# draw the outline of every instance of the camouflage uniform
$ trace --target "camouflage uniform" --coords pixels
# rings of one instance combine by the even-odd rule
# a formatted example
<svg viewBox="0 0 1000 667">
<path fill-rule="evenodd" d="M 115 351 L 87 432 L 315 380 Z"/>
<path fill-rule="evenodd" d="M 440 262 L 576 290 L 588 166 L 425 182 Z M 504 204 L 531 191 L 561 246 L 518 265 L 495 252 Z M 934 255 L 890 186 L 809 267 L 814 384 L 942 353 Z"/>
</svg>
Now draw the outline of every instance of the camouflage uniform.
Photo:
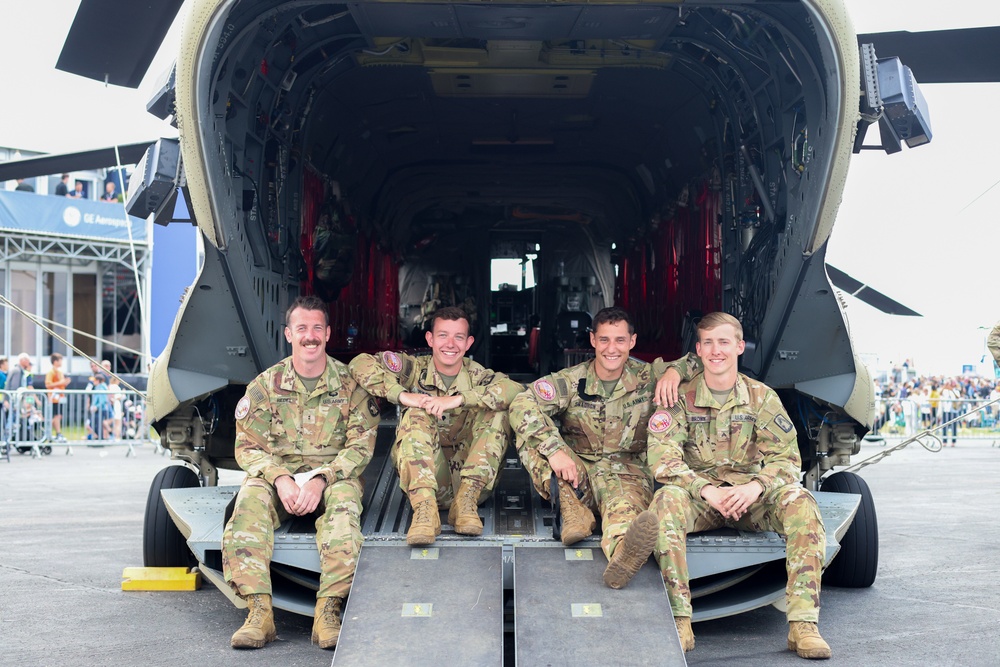
<svg viewBox="0 0 1000 667">
<path fill-rule="evenodd" d="M 794 428 L 774 390 L 741 374 L 724 406 L 717 403 L 700 374 L 679 387 L 679 400 L 673 408 L 657 410 L 649 420 L 649 462 L 657 481 L 666 484 L 654 494 L 653 508 L 661 522 L 656 551 L 674 616 L 692 616 L 686 552 L 686 534 L 725 526 L 754 531 L 774 531 L 786 536 L 788 584 L 786 590 L 787 620 L 818 622 L 820 585 L 825 544 L 825 532 L 815 499 L 799 484 L 801 464 Z M 753 481 L 760 483 L 764 492 L 738 521 L 726 520 L 700 494 L 704 485 L 736 486 Z"/>
<path fill-rule="evenodd" d="M 652 479 L 646 463 L 646 435 L 648 419 L 653 410 L 654 369 L 650 364 L 630 358 L 612 393 L 608 396 L 595 371 L 596 362 L 592 360 L 541 378 L 511 402 L 510 412 L 519 455 L 539 495 L 549 499 L 549 485 L 552 471 L 547 458 L 557 451 L 562 451 L 576 462 L 584 504 L 600 512 L 603 532 L 601 546 L 609 560 L 625 532 L 637 515 L 648 508 L 652 495 Z M 556 427 L 553 417 L 560 418 L 561 426 Z"/>
<path fill-rule="evenodd" d="M 236 460 L 247 473 L 236 500 L 234 511 L 223 535 L 224 574 L 228 583 L 242 597 L 255 594 L 271 594 L 269 567 L 273 550 L 274 531 L 288 516 L 273 486 L 279 476 L 314 470 L 327 481 L 320 506 L 323 511 L 315 523 L 321 567 L 320 585 L 317 597 L 345 597 L 349 591 L 362 540 L 360 521 L 362 490 L 360 476 L 372 456 L 379 415 L 375 401 L 353 380 L 343 364 L 328 357 L 325 375 L 321 376 L 314 390 L 310 394 L 297 376 L 290 357 L 268 369 L 250 383 L 236 410 L 237 425 Z"/>
<path fill-rule="evenodd" d="M 998 322 L 992 330 L 988 338 L 988 347 L 997 363 L 1000 363 L 1000 322 Z"/>
<path fill-rule="evenodd" d="M 383 351 L 380 355 L 360 354 L 350 362 L 350 372 L 360 385 L 374 396 L 383 397 L 397 405 L 400 393 L 410 392 L 439 397 L 461 395 L 465 402 L 457 409 L 445 411 L 441 420 L 422 409 L 405 408 L 400 418 L 391 454 L 399 474 L 401 489 L 406 492 L 424 488 L 435 490 L 438 506 L 448 509 L 463 478 L 482 482 L 481 503 L 491 494 L 510 435 L 508 412 L 509 401 L 524 388 L 503 374 L 487 369 L 470 359 L 463 359 L 463 368 L 447 389 L 430 356 L 419 357 Z"/>
</svg>

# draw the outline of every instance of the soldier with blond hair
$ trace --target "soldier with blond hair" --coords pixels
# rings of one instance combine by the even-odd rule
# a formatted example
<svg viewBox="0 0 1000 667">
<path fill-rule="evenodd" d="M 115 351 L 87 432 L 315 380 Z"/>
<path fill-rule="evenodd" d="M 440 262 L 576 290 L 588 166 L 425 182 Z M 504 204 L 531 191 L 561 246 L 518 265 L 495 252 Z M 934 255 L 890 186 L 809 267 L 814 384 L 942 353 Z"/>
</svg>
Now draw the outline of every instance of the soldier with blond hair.
<svg viewBox="0 0 1000 667">
<path fill-rule="evenodd" d="M 738 358 L 746 348 L 739 320 L 725 313 L 709 313 L 698 322 L 696 350 L 702 370 L 679 387 L 679 401 L 672 407 L 658 409 L 649 419 L 649 464 L 657 481 L 665 484 L 654 495 L 652 506 L 660 523 L 656 551 L 683 650 L 692 651 L 695 642 L 691 624 L 692 609 L 686 553 L 687 534 L 725 526 L 752 531 L 774 531 L 786 536 L 787 560 L 786 616 L 789 623 L 788 648 L 804 658 L 830 658 L 831 650 L 818 631 L 820 585 L 825 549 L 825 532 L 815 499 L 800 483 L 801 459 L 797 445 L 796 432 L 775 391 L 737 371 Z"/>
</svg>

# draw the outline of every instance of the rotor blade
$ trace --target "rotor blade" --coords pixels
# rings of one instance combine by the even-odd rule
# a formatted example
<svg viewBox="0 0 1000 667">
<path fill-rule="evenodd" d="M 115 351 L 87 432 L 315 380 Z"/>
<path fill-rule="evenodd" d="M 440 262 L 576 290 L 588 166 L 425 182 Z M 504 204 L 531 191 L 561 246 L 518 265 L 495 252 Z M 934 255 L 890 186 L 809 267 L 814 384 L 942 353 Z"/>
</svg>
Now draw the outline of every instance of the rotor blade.
<svg viewBox="0 0 1000 667">
<path fill-rule="evenodd" d="M 94 169 L 116 167 L 116 159 L 114 146 L 82 152 L 42 156 L 0 163 L 0 182 L 21 178 L 26 178 Z M 153 141 L 118 146 L 122 166 L 137 164 Z"/>
<path fill-rule="evenodd" d="M 140 83 L 184 0 L 82 0 L 56 65 L 57 69 L 89 78 L 135 89 Z"/>
<path fill-rule="evenodd" d="M 826 264 L 827 273 L 832 284 L 839 289 L 883 312 L 893 315 L 922 317 L 922 315 L 878 291 L 861 282 L 830 264 Z"/>
<path fill-rule="evenodd" d="M 918 32 L 899 31 L 893 32 L 858 34 L 858 44 L 873 43 L 877 58 L 896 56 L 913 71 L 914 77 L 920 84 L 933 83 L 1000 82 L 1000 26 Z"/>
</svg>

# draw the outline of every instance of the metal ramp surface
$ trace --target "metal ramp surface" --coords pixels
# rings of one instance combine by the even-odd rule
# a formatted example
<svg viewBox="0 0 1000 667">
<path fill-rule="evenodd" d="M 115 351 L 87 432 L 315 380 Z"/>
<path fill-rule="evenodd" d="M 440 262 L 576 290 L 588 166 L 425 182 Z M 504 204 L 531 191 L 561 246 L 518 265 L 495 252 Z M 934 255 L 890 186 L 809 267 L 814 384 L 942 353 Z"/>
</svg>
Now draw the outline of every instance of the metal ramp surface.
<svg viewBox="0 0 1000 667">
<path fill-rule="evenodd" d="M 602 577 L 607 561 L 600 548 L 516 547 L 514 551 L 516 665 L 520 667 L 553 666 L 660 665 L 666 667 L 686 665 L 660 573 L 650 559 L 624 590 L 614 590 L 604 586 Z"/>
<path fill-rule="evenodd" d="M 343 625 L 333 661 L 335 665 L 384 665 L 405 664 L 409 667 L 452 665 L 503 665 L 503 617 L 502 546 L 437 546 L 418 548 L 376 543 L 363 545 L 343 620 Z"/>
</svg>

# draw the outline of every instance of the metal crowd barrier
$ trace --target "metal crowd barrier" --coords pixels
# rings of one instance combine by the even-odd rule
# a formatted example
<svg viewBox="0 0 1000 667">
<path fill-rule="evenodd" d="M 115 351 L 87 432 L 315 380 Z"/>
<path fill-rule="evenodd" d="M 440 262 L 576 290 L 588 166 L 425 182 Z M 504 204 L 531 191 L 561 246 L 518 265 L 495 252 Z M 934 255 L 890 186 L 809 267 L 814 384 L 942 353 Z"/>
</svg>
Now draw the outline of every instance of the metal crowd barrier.
<svg viewBox="0 0 1000 667">
<path fill-rule="evenodd" d="M 876 423 L 872 435 L 909 437 L 926 430 L 933 430 L 945 425 L 939 435 L 946 441 L 956 438 L 1000 441 L 1000 403 L 991 398 L 967 399 L 923 398 L 925 397 L 904 399 L 884 398 L 876 399 Z"/>
<path fill-rule="evenodd" d="M 49 454 L 57 447 L 65 448 L 65 453 L 71 454 L 73 446 L 127 446 L 126 456 L 135 455 L 135 445 L 149 444 L 158 445 L 158 441 L 154 441 L 147 415 L 145 400 L 141 394 L 111 385 L 105 390 L 69 389 L 54 391 L 32 389 L 4 392 L 2 413 L 0 417 L 0 442 L 9 461 L 11 451 L 38 456 Z M 58 431 L 53 420 L 59 415 Z"/>
</svg>

